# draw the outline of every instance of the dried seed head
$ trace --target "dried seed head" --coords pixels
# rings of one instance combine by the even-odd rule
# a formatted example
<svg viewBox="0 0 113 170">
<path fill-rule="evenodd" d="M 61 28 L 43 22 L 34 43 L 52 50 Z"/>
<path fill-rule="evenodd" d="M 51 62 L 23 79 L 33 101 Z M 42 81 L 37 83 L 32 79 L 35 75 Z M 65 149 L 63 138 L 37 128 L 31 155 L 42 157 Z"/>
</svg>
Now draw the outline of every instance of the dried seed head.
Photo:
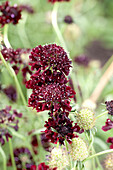
<svg viewBox="0 0 113 170">
<path fill-rule="evenodd" d="M 66 153 L 65 149 L 63 149 L 55 147 L 55 148 L 52 149 L 51 154 L 49 160 L 49 166 L 52 168 L 57 167 L 57 170 L 62 170 L 63 169 L 69 164 L 68 157 Z"/>
<path fill-rule="evenodd" d="M 85 142 L 79 137 L 77 138 L 72 139 L 72 144 L 70 144 L 70 154 L 75 161 L 82 161 L 86 158 L 88 157 L 88 150 Z"/>
<path fill-rule="evenodd" d="M 111 154 L 108 154 L 106 158 L 104 163 L 105 169 L 106 170 L 113 170 L 113 153 L 109 153 Z"/>
<path fill-rule="evenodd" d="M 81 112 L 77 112 L 76 115 L 77 124 L 82 128 L 85 130 L 89 130 L 93 127 L 95 123 L 94 112 L 88 108 L 83 108 L 79 111 Z"/>
</svg>

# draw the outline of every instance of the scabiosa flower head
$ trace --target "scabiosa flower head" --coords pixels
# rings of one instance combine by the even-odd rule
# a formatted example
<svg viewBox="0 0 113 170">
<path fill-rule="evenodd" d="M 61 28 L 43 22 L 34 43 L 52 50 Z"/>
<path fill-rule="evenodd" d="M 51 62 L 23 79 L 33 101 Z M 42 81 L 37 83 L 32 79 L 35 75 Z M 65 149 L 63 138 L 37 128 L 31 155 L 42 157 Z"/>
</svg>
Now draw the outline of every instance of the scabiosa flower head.
<svg viewBox="0 0 113 170">
<path fill-rule="evenodd" d="M 56 166 L 55 168 L 50 168 L 47 164 L 46 166 L 44 162 L 43 162 L 38 165 L 39 166 L 33 165 L 31 166 L 30 170 L 57 170 Z"/>
<path fill-rule="evenodd" d="M 71 16 L 69 15 L 67 15 L 66 17 L 65 15 L 64 22 L 68 24 L 72 24 L 73 22 L 73 20 Z"/>
<path fill-rule="evenodd" d="M 74 132 L 81 133 L 83 132 L 77 124 L 73 125 L 73 121 L 71 121 L 68 117 L 69 113 L 68 112 L 64 112 L 61 111 L 57 112 L 53 115 L 50 113 L 49 113 L 52 117 L 48 119 L 48 122 L 46 121 L 44 126 L 46 127 L 45 134 L 46 132 L 46 136 L 49 140 L 50 139 L 51 142 L 56 144 L 59 140 L 59 142 L 61 145 L 65 143 L 64 142 L 65 138 L 68 142 L 69 143 L 71 143 L 73 138 L 78 137 L 78 136 L 74 134 Z"/>
<path fill-rule="evenodd" d="M 108 109 L 108 114 L 113 115 L 113 100 L 109 101 L 107 101 L 105 102 L 106 106 L 107 111 Z"/>
<path fill-rule="evenodd" d="M 81 55 L 76 57 L 75 56 L 74 62 L 78 64 L 79 65 L 83 65 L 81 66 L 87 67 L 89 63 L 89 58 L 85 55 Z"/>
<path fill-rule="evenodd" d="M 111 153 L 107 155 L 105 160 L 104 163 L 105 170 L 113 170 L 113 153 Z"/>
<path fill-rule="evenodd" d="M 14 157 L 16 165 L 17 170 L 21 170 L 25 167 L 22 166 L 25 165 L 27 169 L 28 170 L 30 170 L 31 166 L 35 164 L 32 156 L 31 153 L 28 148 L 22 147 L 20 148 L 18 148 L 14 149 L 13 154 L 14 152 Z M 10 157 L 7 164 L 8 166 L 12 166 L 11 157 Z"/>
<path fill-rule="evenodd" d="M 19 113 L 15 110 L 12 111 L 14 113 L 12 114 L 11 115 L 11 106 L 8 106 L 4 109 L 0 110 L 0 142 L 3 146 L 5 143 L 5 141 L 4 136 L 8 142 L 8 138 L 12 138 L 12 137 L 8 128 L 15 128 L 13 129 L 17 131 L 18 129 L 18 122 L 19 122 L 17 118 L 21 118 L 22 117 L 22 113 Z"/>
<path fill-rule="evenodd" d="M 88 149 L 85 142 L 83 141 L 84 140 L 79 137 L 77 138 L 72 139 L 72 142 L 69 146 L 70 150 L 69 148 L 70 152 L 70 154 L 75 161 L 82 161 L 86 158 L 87 158 L 89 154 L 88 153 Z"/>
<path fill-rule="evenodd" d="M 65 149 L 62 149 L 59 147 L 60 148 L 56 147 L 54 148 L 53 148 L 50 155 L 49 154 L 48 162 L 50 167 L 53 168 L 57 167 L 57 170 L 59 170 L 63 169 L 68 165 L 69 165 L 68 155 L 67 154 Z"/>
<path fill-rule="evenodd" d="M 56 111 L 60 109 L 58 108 L 63 108 L 61 109 L 66 110 L 70 111 L 71 109 L 70 102 L 69 98 L 73 98 L 75 94 L 75 92 L 71 89 L 72 88 L 64 84 L 63 85 L 59 85 L 59 83 L 55 84 L 57 83 L 52 83 L 48 85 L 42 85 L 42 87 L 37 87 L 38 89 L 33 91 L 33 92 L 30 97 L 28 103 L 30 107 L 36 108 L 37 112 L 47 110 L 51 110 Z"/>
<path fill-rule="evenodd" d="M 17 94 L 16 89 L 12 86 L 10 84 L 10 86 L 3 89 L 3 91 L 11 101 L 16 102 L 17 98 Z"/>
<path fill-rule="evenodd" d="M 33 134 L 31 142 L 32 148 L 33 151 L 36 156 L 38 153 L 37 149 L 38 147 L 38 142 L 37 137 L 38 136 L 34 135 Z"/>
<path fill-rule="evenodd" d="M 7 1 L 1 5 L 0 6 L 0 11 L 2 14 L 0 16 L 0 23 L 2 26 L 2 27 L 6 24 L 13 23 L 14 25 L 18 23 L 18 22 L 21 18 L 21 9 L 15 4 L 14 6 L 10 6 L 8 1 Z"/>
<path fill-rule="evenodd" d="M 95 124 L 94 112 L 88 108 L 83 108 L 78 112 L 76 112 L 76 120 L 78 125 L 85 130 L 90 130 Z"/>
<path fill-rule="evenodd" d="M 40 72 L 41 71 L 43 71 L 48 68 L 51 68 L 52 71 L 55 72 L 53 71 L 60 72 L 58 71 L 62 72 L 67 75 L 69 74 L 69 71 L 71 66 L 71 62 L 68 58 L 67 54 L 62 47 L 59 46 L 55 44 L 48 44 L 50 45 L 46 45 L 42 46 L 40 45 L 33 49 L 32 50 L 31 55 L 29 56 L 31 63 L 30 61 L 31 69 L 33 70 L 35 69 Z"/>
<path fill-rule="evenodd" d="M 113 137 L 109 137 L 107 140 L 107 143 L 111 143 L 110 148 L 111 149 L 113 149 Z"/>
<path fill-rule="evenodd" d="M 113 128 L 113 121 L 109 119 L 107 119 L 105 123 L 106 123 L 105 126 L 102 127 L 103 132 L 104 131 L 107 131 Z"/>
<path fill-rule="evenodd" d="M 71 0 L 49 0 L 47 1 L 52 3 L 59 2 L 65 2 L 63 1 L 68 2 Z"/>
</svg>

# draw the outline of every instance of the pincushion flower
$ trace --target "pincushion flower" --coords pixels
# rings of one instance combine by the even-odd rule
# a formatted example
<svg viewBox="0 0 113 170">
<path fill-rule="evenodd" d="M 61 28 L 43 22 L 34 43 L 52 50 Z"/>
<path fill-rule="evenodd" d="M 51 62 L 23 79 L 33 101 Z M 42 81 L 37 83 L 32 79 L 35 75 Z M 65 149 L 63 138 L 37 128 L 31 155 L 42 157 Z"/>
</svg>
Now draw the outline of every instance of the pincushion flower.
<svg viewBox="0 0 113 170">
<path fill-rule="evenodd" d="M 49 166 L 44 163 L 46 162 L 43 162 L 38 165 L 39 166 L 33 165 L 31 166 L 30 170 L 57 170 L 56 166 L 55 168 L 50 168 Z"/>
<path fill-rule="evenodd" d="M 51 110 L 56 111 L 60 109 L 58 108 L 62 108 L 64 112 L 64 110 L 72 111 L 71 110 L 70 102 L 69 98 L 73 98 L 75 94 L 75 92 L 71 89 L 72 88 L 64 84 L 63 85 L 59 85 L 59 83 L 55 84 L 57 83 L 50 83 L 52 84 L 42 85 L 42 87 L 37 87 L 38 89 L 33 91 L 33 92 L 30 97 L 28 103 L 30 107 L 36 108 L 37 112 L 47 110 Z"/>
<path fill-rule="evenodd" d="M 73 22 L 73 20 L 71 16 L 69 15 L 67 15 L 66 17 L 65 15 L 64 22 L 68 24 L 72 24 Z"/>
<path fill-rule="evenodd" d="M 106 106 L 107 111 L 108 109 L 108 114 L 113 115 L 113 100 L 109 101 L 107 101 L 105 102 Z"/>
<path fill-rule="evenodd" d="M 0 19 L 0 23 L 2 26 L 2 27 L 6 24 L 13 23 L 14 25 L 18 23 L 21 18 L 21 9 L 15 4 L 14 6 L 10 6 L 9 2 L 7 1 L 1 5 L 0 6 L 0 13 L 1 11 Z"/>
<path fill-rule="evenodd" d="M 66 75 L 70 74 L 69 73 L 70 68 L 71 66 L 71 62 L 68 58 L 67 54 L 62 47 L 59 46 L 55 44 L 48 44 L 50 45 L 46 45 L 42 46 L 40 45 L 33 49 L 32 50 L 30 57 L 29 55 L 30 60 L 31 70 L 32 70 L 36 69 L 36 71 L 41 72 L 45 71 L 48 67 L 49 68 L 53 71 L 52 72 L 56 71 L 54 72 L 62 72 Z"/>
<path fill-rule="evenodd" d="M 43 133 L 39 136 L 41 137 L 41 143 L 44 149 L 49 152 L 50 150 L 50 146 L 49 139 L 47 138 L 45 133 Z"/>
<path fill-rule="evenodd" d="M 111 149 L 113 149 L 113 137 L 109 137 L 107 140 L 107 143 L 111 143 L 110 148 Z"/>
<path fill-rule="evenodd" d="M 30 170 L 31 166 L 35 164 L 33 158 L 32 154 L 31 153 L 28 148 L 24 147 L 19 148 L 14 149 L 14 151 L 13 152 L 16 165 L 17 170 L 21 170 L 25 167 L 28 169 L 26 170 Z M 10 157 L 7 164 L 8 166 L 12 166 L 11 157 Z"/>
<path fill-rule="evenodd" d="M 71 121 L 68 117 L 69 113 L 68 112 L 64 112 L 61 111 L 57 112 L 53 115 L 50 113 L 49 113 L 50 115 L 50 119 L 49 117 L 48 122 L 46 121 L 44 126 L 46 127 L 45 134 L 46 132 L 46 136 L 51 142 L 56 144 L 59 141 L 60 144 L 64 144 L 64 140 L 66 139 L 69 143 L 71 143 L 73 138 L 78 137 L 78 136 L 74 134 L 74 132 L 81 133 L 84 131 L 82 130 L 81 130 L 79 126 L 76 124 L 73 125 L 73 121 Z"/>
<path fill-rule="evenodd" d="M 105 123 L 105 127 L 104 125 L 102 128 L 103 131 L 107 131 L 113 128 L 113 121 L 109 119 L 107 119 Z"/>
<path fill-rule="evenodd" d="M 89 59 L 86 55 L 78 55 L 80 56 L 76 56 L 74 60 L 74 62 L 78 64 L 79 65 L 86 67 L 88 66 L 90 60 Z"/>
<path fill-rule="evenodd" d="M 15 88 L 11 85 L 3 89 L 2 90 L 11 101 L 16 102 L 17 98 L 17 93 Z"/>
<path fill-rule="evenodd" d="M 4 109 L 0 110 L 0 142 L 3 146 L 5 143 L 5 141 L 4 136 L 8 142 L 8 138 L 12 138 L 12 136 L 8 128 L 12 128 L 16 131 L 18 130 L 18 126 L 19 120 L 16 118 L 20 118 L 22 117 L 22 113 L 19 113 L 15 110 L 12 111 L 13 112 L 11 115 L 11 110 L 11 106 L 8 106 Z"/>
</svg>

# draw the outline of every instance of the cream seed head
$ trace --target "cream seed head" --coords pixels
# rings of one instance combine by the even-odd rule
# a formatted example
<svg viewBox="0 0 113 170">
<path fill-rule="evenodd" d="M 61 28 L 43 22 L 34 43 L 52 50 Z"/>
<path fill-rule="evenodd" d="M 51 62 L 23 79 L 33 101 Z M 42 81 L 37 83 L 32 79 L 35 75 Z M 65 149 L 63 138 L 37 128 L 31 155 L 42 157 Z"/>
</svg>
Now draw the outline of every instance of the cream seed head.
<svg viewBox="0 0 113 170">
<path fill-rule="evenodd" d="M 86 144 L 83 140 L 84 139 L 82 139 L 80 137 L 72 139 L 72 144 L 70 144 L 70 154 L 73 159 L 73 160 L 78 161 L 82 161 L 86 158 L 88 157 L 88 150 Z"/>
<path fill-rule="evenodd" d="M 52 168 L 57 167 L 57 170 L 61 170 L 67 166 L 68 166 L 69 163 L 68 156 L 66 153 L 66 150 L 64 149 L 55 147 L 55 148 L 52 149 L 50 156 L 49 162 L 49 166 Z"/>
<path fill-rule="evenodd" d="M 78 125 L 85 130 L 90 130 L 92 127 L 93 129 L 93 127 L 95 124 L 94 112 L 88 108 L 83 108 L 78 112 L 76 114 L 76 120 Z"/>
<path fill-rule="evenodd" d="M 109 153 L 111 154 L 108 154 L 104 162 L 105 170 L 113 170 L 113 153 Z"/>
</svg>

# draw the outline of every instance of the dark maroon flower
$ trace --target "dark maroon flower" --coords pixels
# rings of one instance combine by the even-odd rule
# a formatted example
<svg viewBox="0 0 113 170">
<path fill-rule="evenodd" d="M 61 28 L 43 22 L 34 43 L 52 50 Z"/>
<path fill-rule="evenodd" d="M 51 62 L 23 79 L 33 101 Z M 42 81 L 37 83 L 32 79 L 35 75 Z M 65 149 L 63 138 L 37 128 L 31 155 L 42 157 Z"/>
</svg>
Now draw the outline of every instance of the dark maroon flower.
<svg viewBox="0 0 113 170">
<path fill-rule="evenodd" d="M 17 170 L 21 170 L 25 167 L 22 166 L 25 165 L 27 169 L 28 170 L 30 170 L 31 166 L 35 164 L 33 159 L 33 155 L 32 157 L 31 153 L 28 148 L 22 147 L 20 148 L 18 148 L 14 149 L 13 154 L 14 152 L 14 157 L 16 165 Z M 12 166 L 11 157 L 10 157 L 8 161 L 7 166 Z"/>
<path fill-rule="evenodd" d="M 17 94 L 16 89 L 12 86 L 10 86 L 5 88 L 4 87 L 3 91 L 11 101 L 16 102 L 17 98 Z"/>
<path fill-rule="evenodd" d="M 33 134 L 31 142 L 32 148 L 33 151 L 36 156 L 38 153 L 37 149 L 38 147 L 38 142 L 37 137 L 38 136 L 34 135 Z"/>
<path fill-rule="evenodd" d="M 105 126 L 102 127 L 103 132 L 104 131 L 107 131 L 113 128 L 113 121 L 109 119 L 107 119 L 105 123 L 106 123 Z"/>
<path fill-rule="evenodd" d="M 21 18 L 21 9 L 15 4 L 14 6 L 10 6 L 8 1 L 7 1 L 1 5 L 0 6 L 0 13 L 1 11 L 0 19 L 0 23 L 2 26 L 2 27 L 6 24 L 13 23 L 14 25 L 18 23 L 18 22 Z"/>
<path fill-rule="evenodd" d="M 89 63 L 89 58 L 88 57 L 84 55 L 80 55 L 80 56 L 75 57 L 74 61 L 79 65 L 81 65 L 85 67 L 87 67 Z"/>
<path fill-rule="evenodd" d="M 110 149 L 113 149 L 113 141 L 113 137 L 109 137 L 107 140 L 107 143 L 112 143 L 110 146 Z"/>
<path fill-rule="evenodd" d="M 68 24 L 72 24 L 73 22 L 73 20 L 71 16 L 69 15 L 67 15 L 66 17 L 65 15 L 64 22 Z"/>
<path fill-rule="evenodd" d="M 38 89 L 33 91 L 33 92 L 30 97 L 28 103 L 30 108 L 31 107 L 36 108 L 37 112 L 47 110 L 51 110 L 56 111 L 60 109 L 58 108 L 63 108 L 61 109 L 70 111 L 71 109 L 70 102 L 69 98 L 73 98 L 75 94 L 75 92 L 71 89 L 72 88 L 66 85 L 65 84 L 61 85 L 54 83 L 52 84 L 46 85 L 42 85 L 42 87 L 39 87 L 37 86 Z"/>
<path fill-rule="evenodd" d="M 50 148 L 49 139 L 47 138 L 45 133 L 43 133 L 39 136 L 41 136 L 41 143 L 43 147 L 46 151 L 50 151 Z"/>
<path fill-rule="evenodd" d="M 107 111 L 108 109 L 108 114 L 113 115 L 113 100 L 109 101 L 107 101 L 105 102 L 106 106 Z"/>
<path fill-rule="evenodd" d="M 22 11 L 24 10 L 28 12 L 29 13 L 33 14 L 34 13 L 34 9 L 30 6 L 26 4 L 27 5 L 24 4 L 19 6 Z"/>
<path fill-rule="evenodd" d="M 59 2 L 66 2 L 64 1 L 68 2 L 71 0 L 49 0 L 47 1 L 52 3 Z"/>
<path fill-rule="evenodd" d="M 44 71 L 49 68 L 51 70 L 54 72 L 54 71 L 59 72 L 59 71 L 62 72 L 67 75 L 69 74 L 69 71 L 71 66 L 71 62 L 68 58 L 67 54 L 62 47 L 58 46 L 55 44 L 48 44 L 50 45 L 46 45 L 42 46 L 40 45 L 33 49 L 32 50 L 31 55 L 29 56 L 31 63 L 30 61 L 31 69 L 32 70 L 36 69 L 36 71 L 40 72 Z"/>
<path fill-rule="evenodd" d="M 50 112 L 51 118 L 48 119 L 48 122 L 46 121 L 44 126 L 46 127 L 46 130 L 44 131 L 46 135 L 46 136 L 51 142 L 56 144 L 59 140 L 59 142 L 61 145 L 64 144 L 64 140 L 66 139 L 69 143 L 72 143 L 72 139 L 76 137 L 79 137 L 73 133 L 76 132 L 81 133 L 83 132 L 77 124 L 76 123 L 73 127 L 73 121 L 71 121 L 68 117 L 69 113 L 68 112 L 64 112 L 61 111 L 57 112 L 53 115 L 52 116 Z"/>
<path fill-rule="evenodd" d="M 33 74 L 32 75 L 30 78 L 31 78 L 30 80 L 26 82 L 26 88 L 31 89 L 35 89 L 33 90 L 37 89 L 42 86 L 45 85 L 53 83 L 66 84 L 68 82 L 67 79 L 64 74 L 59 72 L 57 73 L 58 72 L 53 72 L 53 74 L 51 70 L 48 69 L 46 70 L 42 73 L 38 73 L 37 71 Z"/>
<path fill-rule="evenodd" d="M 74 89 L 73 82 L 70 76 L 69 78 L 69 84 L 72 89 L 73 91 Z M 77 100 L 75 94 L 73 98 L 76 103 Z"/>
<path fill-rule="evenodd" d="M 41 163 L 37 166 L 35 165 L 31 166 L 31 169 L 29 170 L 57 170 L 56 166 L 55 168 L 49 168 L 49 166 L 47 164 L 46 166 L 44 162 L 43 162 Z"/>
<path fill-rule="evenodd" d="M 27 79 L 26 78 L 28 72 L 31 76 L 32 73 L 28 66 L 24 65 L 24 66 L 21 71 L 22 71 L 23 78 L 23 82 L 26 83 Z"/>
<path fill-rule="evenodd" d="M 5 144 L 5 140 L 4 137 L 6 137 L 7 142 L 9 137 L 10 138 L 12 137 L 8 128 L 15 128 L 13 129 L 17 131 L 18 129 L 18 123 L 19 123 L 18 119 L 15 118 L 20 118 L 22 117 L 22 113 L 19 113 L 15 110 L 12 111 L 13 112 L 11 115 L 11 110 L 11 106 L 8 106 L 4 109 L 0 110 L 0 142 L 3 146 Z"/>
</svg>

